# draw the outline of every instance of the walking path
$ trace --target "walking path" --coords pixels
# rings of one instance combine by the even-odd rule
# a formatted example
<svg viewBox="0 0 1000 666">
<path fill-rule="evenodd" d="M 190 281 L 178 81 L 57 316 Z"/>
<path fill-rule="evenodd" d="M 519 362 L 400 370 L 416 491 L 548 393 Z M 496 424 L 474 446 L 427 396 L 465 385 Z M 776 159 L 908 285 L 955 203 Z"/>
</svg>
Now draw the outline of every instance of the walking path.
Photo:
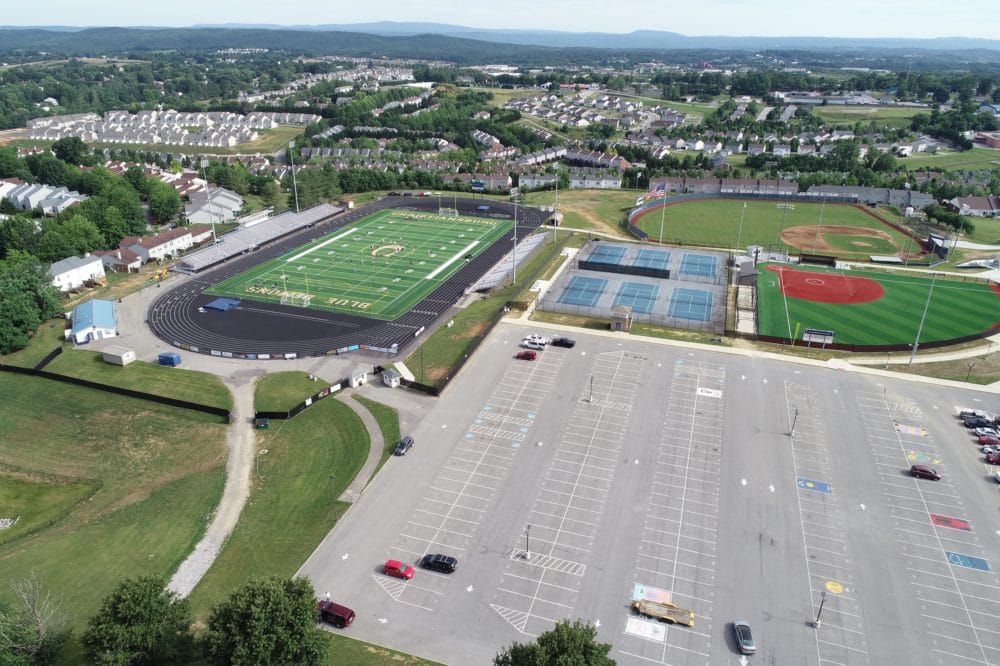
<svg viewBox="0 0 1000 666">
<path fill-rule="evenodd" d="M 215 514 L 202 539 L 188 557 L 184 560 L 167 585 L 167 589 L 183 597 L 188 596 L 212 565 L 235 526 L 249 495 L 250 485 L 250 473 L 255 452 L 255 439 L 252 425 L 254 410 L 254 383 L 259 372 L 242 371 L 223 379 L 233 396 L 233 419 L 227 433 L 227 445 L 229 452 L 226 468 L 226 481 L 223 494 L 216 509 Z"/>
<path fill-rule="evenodd" d="M 336 398 L 352 409 L 361 419 L 369 435 L 370 441 L 370 446 L 367 458 L 361 469 L 339 498 L 340 500 L 353 503 L 358 500 L 378 467 L 385 444 L 384 437 L 377 421 L 370 411 L 352 396 L 357 392 L 353 389 L 347 388 L 340 392 Z"/>
</svg>

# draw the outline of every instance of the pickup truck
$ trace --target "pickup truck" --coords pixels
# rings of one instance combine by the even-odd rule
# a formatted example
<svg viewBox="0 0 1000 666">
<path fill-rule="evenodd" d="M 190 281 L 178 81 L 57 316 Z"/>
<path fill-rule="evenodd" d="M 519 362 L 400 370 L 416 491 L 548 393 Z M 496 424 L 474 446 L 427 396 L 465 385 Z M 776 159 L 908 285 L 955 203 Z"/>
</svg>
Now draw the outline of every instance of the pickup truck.
<svg viewBox="0 0 1000 666">
<path fill-rule="evenodd" d="M 632 602 L 632 609 L 640 615 L 666 622 L 684 625 L 689 627 L 694 625 L 694 615 L 693 611 L 682 609 L 671 603 L 664 603 L 642 600 L 636 600 Z"/>
</svg>

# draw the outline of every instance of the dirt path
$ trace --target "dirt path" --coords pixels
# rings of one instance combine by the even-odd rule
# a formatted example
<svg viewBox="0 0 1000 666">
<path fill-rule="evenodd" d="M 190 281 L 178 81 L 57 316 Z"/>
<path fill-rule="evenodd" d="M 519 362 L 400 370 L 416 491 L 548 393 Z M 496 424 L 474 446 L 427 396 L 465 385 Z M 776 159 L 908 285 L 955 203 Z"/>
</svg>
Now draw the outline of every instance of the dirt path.
<svg viewBox="0 0 1000 666">
<path fill-rule="evenodd" d="M 249 495 L 250 485 L 250 474 L 255 453 L 255 438 L 252 423 L 254 412 L 254 384 L 259 371 L 241 371 L 223 379 L 233 395 L 233 411 L 234 419 L 227 433 L 227 445 L 229 453 L 226 468 L 226 480 L 223 495 L 216 509 L 212 520 L 200 542 L 182 563 L 168 584 L 166 588 L 182 597 L 188 596 L 212 565 L 235 526 Z"/>
</svg>

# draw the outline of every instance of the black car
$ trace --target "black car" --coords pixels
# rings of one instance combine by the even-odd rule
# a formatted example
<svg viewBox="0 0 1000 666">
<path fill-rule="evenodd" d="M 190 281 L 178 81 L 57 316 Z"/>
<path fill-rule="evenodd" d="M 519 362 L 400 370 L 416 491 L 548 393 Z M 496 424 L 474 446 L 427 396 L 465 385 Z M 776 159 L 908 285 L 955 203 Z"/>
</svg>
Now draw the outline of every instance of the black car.
<svg viewBox="0 0 1000 666">
<path fill-rule="evenodd" d="M 420 560 L 420 566 L 424 568 L 433 570 L 447 574 L 454 573 L 457 567 L 458 560 L 456 558 L 442 554 L 427 554 Z"/>
<path fill-rule="evenodd" d="M 412 437 L 408 436 L 404 436 L 397 444 L 394 450 L 394 455 L 399 456 L 405 455 L 408 450 L 412 448 L 414 443 Z"/>
<path fill-rule="evenodd" d="M 964 420 L 963 422 L 966 428 L 992 427 L 995 423 L 991 420 L 981 416 L 973 416 Z"/>
<path fill-rule="evenodd" d="M 570 348 L 574 347 L 576 343 L 575 340 L 563 337 L 555 337 L 551 342 L 552 345 L 558 347 Z"/>
</svg>

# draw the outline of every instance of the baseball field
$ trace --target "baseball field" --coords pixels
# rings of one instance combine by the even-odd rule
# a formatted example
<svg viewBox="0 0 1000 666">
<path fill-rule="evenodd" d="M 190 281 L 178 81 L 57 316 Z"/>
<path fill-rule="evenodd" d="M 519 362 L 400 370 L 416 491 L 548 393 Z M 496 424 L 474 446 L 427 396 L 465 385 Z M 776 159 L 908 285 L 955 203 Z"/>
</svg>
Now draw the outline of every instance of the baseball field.
<svg viewBox="0 0 1000 666">
<path fill-rule="evenodd" d="M 207 290 L 209 294 L 233 298 L 285 304 L 308 308 L 341 312 L 388 320 L 401 316 L 512 228 L 510 220 L 449 215 L 401 209 L 388 209 L 376 213 L 233 277 Z"/>
<path fill-rule="evenodd" d="M 864 208 L 846 204 L 787 202 L 772 200 L 706 199 L 669 203 L 665 209 L 655 206 L 637 220 L 638 226 L 648 234 L 650 240 L 677 245 L 697 245 L 734 248 L 755 245 L 787 248 L 794 252 L 830 254 L 846 259 L 859 259 L 874 255 L 899 255 L 909 250 L 918 253 L 919 247 L 904 234 L 879 220 Z"/>
<path fill-rule="evenodd" d="M 955 339 L 1000 327 L 1000 286 L 948 276 L 924 276 L 919 274 L 830 269 L 821 267 L 769 263 L 760 265 L 757 280 L 758 327 L 760 335 L 802 340 L 806 328 L 834 331 L 834 343 L 861 345 L 908 345 L 915 341 L 925 307 L 926 313 L 920 335 L 920 343 Z"/>
</svg>

